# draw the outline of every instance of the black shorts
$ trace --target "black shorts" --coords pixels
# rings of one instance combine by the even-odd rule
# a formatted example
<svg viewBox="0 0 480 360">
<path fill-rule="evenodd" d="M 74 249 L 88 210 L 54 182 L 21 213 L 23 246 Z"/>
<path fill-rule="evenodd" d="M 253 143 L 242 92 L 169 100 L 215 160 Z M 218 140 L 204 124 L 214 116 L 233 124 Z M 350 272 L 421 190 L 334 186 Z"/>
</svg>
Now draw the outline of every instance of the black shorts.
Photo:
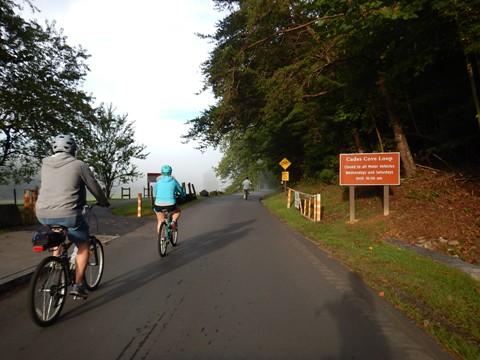
<svg viewBox="0 0 480 360">
<path fill-rule="evenodd" d="M 176 204 L 172 204 L 174 205 L 154 205 L 154 207 L 153 208 L 155 213 L 166 212 L 174 212 L 178 209 L 178 205 Z"/>
</svg>

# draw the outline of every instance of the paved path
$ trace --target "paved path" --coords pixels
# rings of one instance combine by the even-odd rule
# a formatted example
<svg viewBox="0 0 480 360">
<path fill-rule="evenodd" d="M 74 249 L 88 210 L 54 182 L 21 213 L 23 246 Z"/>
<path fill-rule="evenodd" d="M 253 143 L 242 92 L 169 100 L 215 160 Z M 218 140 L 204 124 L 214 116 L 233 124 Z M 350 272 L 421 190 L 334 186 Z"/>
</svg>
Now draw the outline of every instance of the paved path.
<svg viewBox="0 0 480 360">
<path fill-rule="evenodd" d="M 37 253 L 32 251 L 31 239 L 34 234 L 42 228 L 37 225 L 33 226 L 25 226 L 15 231 L 0 234 L 0 294 L 28 281 L 33 271 L 42 258 L 49 255 L 49 252 Z M 111 213 L 109 209 L 95 207 L 94 212 L 98 220 L 98 231 L 93 231 L 98 235 L 97 237 L 107 245 L 111 241 L 133 231 L 139 227 L 148 223 L 152 223 L 152 229 L 154 229 L 155 223 L 155 219 L 139 218 L 135 216 L 129 217 L 118 217 Z M 444 264 L 455 267 L 468 274 L 473 278 L 480 281 L 480 267 L 468 263 L 453 257 L 399 241 L 392 239 L 386 240 L 398 246 L 421 254 Z M 136 199 L 116 201 L 113 203 L 111 208 L 138 201 Z"/>
<path fill-rule="evenodd" d="M 38 254 L 32 250 L 31 238 L 37 232 L 42 230 L 42 226 L 36 225 L 29 226 L 23 226 L 14 231 L 3 233 L 0 234 L 0 294 L 28 281 L 37 264 L 45 257 L 51 254 L 47 251 Z M 152 223 L 152 230 L 156 223 L 156 219 L 140 218 L 135 216 L 129 217 L 119 217 L 112 214 L 110 210 L 105 208 L 95 207 L 93 211 L 98 220 L 98 232 L 91 223 L 91 229 L 105 245 L 117 238 L 131 232 L 137 228 L 148 223 Z M 138 201 L 136 199 L 117 201 L 113 202 L 111 208 Z"/>
</svg>

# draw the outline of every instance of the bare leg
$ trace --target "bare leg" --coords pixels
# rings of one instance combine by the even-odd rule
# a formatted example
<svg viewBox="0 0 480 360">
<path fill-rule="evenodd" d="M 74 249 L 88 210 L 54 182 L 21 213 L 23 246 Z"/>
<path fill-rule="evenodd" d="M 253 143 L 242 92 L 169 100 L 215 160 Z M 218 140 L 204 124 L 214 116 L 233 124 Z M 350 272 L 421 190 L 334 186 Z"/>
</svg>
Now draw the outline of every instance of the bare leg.
<svg viewBox="0 0 480 360">
<path fill-rule="evenodd" d="M 157 220 L 157 234 L 158 234 L 160 230 L 160 226 L 161 224 L 165 219 L 165 214 L 162 212 L 156 212 Z"/>
<path fill-rule="evenodd" d="M 181 212 L 179 209 L 178 211 L 172 214 L 172 220 L 176 222 L 177 222 L 178 218 L 179 219 Z"/>
<path fill-rule="evenodd" d="M 89 245 L 90 245 L 89 241 L 87 241 L 82 243 L 76 244 L 78 251 L 75 259 L 76 263 L 76 278 L 75 282 L 78 283 L 82 283 L 83 281 L 84 276 L 89 256 Z"/>
</svg>

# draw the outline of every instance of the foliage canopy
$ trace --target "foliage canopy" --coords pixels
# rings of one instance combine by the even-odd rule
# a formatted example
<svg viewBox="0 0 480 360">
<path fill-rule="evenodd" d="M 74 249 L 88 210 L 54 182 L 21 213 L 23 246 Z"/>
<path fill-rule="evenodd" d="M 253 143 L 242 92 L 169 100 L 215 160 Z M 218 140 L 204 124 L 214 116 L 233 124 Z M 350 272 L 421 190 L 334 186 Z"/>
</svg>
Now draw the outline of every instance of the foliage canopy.
<svg viewBox="0 0 480 360">
<path fill-rule="evenodd" d="M 90 165 L 95 175 L 104 185 L 107 198 L 111 198 L 113 187 L 133 181 L 143 175 L 137 170 L 137 166 L 132 163 L 132 159 L 146 159 L 149 153 L 144 153 L 146 146 L 135 143 L 134 136 L 134 122 L 129 122 L 126 115 L 115 115 L 115 109 L 112 104 L 108 105 L 102 104 L 96 111 L 95 117 L 97 121 L 90 129 L 88 137 L 84 142 L 81 157 L 86 163 Z"/>
<path fill-rule="evenodd" d="M 216 0 L 216 6 L 228 14 L 218 23 L 215 34 L 201 35 L 216 45 L 202 66 L 206 88 L 212 89 L 217 103 L 189 122 L 192 127 L 184 137 L 200 141 L 200 147 L 221 147 L 225 155 L 216 171 L 224 179 L 239 180 L 254 167 L 260 172 L 280 172 L 278 162 L 285 156 L 294 164 L 289 168 L 291 180 L 320 177 L 338 172 L 338 154 L 351 152 L 400 151 L 405 176 L 414 177 L 417 164 L 432 166 L 446 165 L 474 168 L 480 161 L 480 146 L 479 67 L 480 40 L 477 35 L 480 22 L 480 3 L 472 0 L 461 2 L 424 0 L 404 1 L 377 1 L 325 0 L 294 1 Z"/>
<path fill-rule="evenodd" d="M 38 170 L 39 161 L 49 150 L 49 140 L 58 133 L 74 133 L 81 138 L 85 133 L 83 124 L 93 121 L 90 95 L 79 89 L 89 69 L 85 62 L 89 56 L 83 48 L 70 46 L 61 32 L 55 29 L 55 23 L 47 24 L 45 28 L 34 21 L 28 22 L 14 11 L 20 9 L 14 2 L 7 0 L 0 0 L 0 164 L 1 170 L 0 183 L 29 181 Z M 52 134 L 52 128 L 57 132 Z"/>
<path fill-rule="evenodd" d="M 51 153 L 51 139 L 59 134 L 73 134 L 80 146 L 79 157 L 90 165 L 98 179 L 103 183 L 108 197 L 110 197 L 114 186 L 134 180 L 140 176 L 136 166 L 131 163 L 132 159 L 144 159 L 149 155 L 144 153 L 145 146 L 134 143 L 134 122 L 127 122 L 127 115 L 115 115 L 113 105 L 103 105 L 96 109 L 91 105 L 93 97 L 80 89 L 89 70 L 86 62 L 89 56 L 81 46 L 75 47 L 70 46 L 61 31 L 57 30 L 54 23 L 46 23 L 44 27 L 33 21 L 27 21 L 17 13 L 23 8 L 13 0 L 0 0 L 0 184 L 30 182 L 39 169 L 41 159 Z M 22 2 L 36 11 L 29 1 Z"/>
</svg>

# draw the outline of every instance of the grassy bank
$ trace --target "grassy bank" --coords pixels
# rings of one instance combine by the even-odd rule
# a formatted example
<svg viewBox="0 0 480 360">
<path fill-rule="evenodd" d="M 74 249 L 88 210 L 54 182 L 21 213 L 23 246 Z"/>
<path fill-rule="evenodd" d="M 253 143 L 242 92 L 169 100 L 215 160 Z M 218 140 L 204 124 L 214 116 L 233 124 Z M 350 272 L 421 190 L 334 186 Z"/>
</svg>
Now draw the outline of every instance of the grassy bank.
<svg viewBox="0 0 480 360">
<path fill-rule="evenodd" d="M 127 216 L 136 217 L 137 213 L 138 203 L 134 202 L 129 204 L 113 208 L 111 210 L 112 213 L 119 216 Z M 145 199 L 147 200 L 142 201 L 142 217 L 151 218 L 155 218 L 155 215 L 152 209 L 152 204 L 150 199 Z M 199 196 L 197 199 L 180 205 L 180 209 L 184 209 L 193 205 L 203 200 L 203 197 Z"/>
<path fill-rule="evenodd" d="M 382 234 L 389 228 L 388 217 L 383 216 L 381 198 L 377 196 L 366 196 L 356 201 L 355 212 L 357 221 L 353 224 L 349 223 L 349 205 L 343 189 L 338 186 L 311 186 L 301 186 L 296 190 L 311 194 L 321 193 L 322 197 L 323 216 L 321 222 L 312 222 L 302 216 L 293 206 L 287 210 L 287 195 L 283 192 L 267 198 L 263 202 L 274 214 L 315 242 L 329 254 L 343 263 L 354 272 L 360 275 L 368 285 L 404 312 L 448 350 L 456 354 L 463 359 L 480 359 L 480 322 L 478 316 L 480 312 L 480 283 L 457 269 L 443 265 L 414 253 L 399 248 L 383 240 Z"/>
</svg>

